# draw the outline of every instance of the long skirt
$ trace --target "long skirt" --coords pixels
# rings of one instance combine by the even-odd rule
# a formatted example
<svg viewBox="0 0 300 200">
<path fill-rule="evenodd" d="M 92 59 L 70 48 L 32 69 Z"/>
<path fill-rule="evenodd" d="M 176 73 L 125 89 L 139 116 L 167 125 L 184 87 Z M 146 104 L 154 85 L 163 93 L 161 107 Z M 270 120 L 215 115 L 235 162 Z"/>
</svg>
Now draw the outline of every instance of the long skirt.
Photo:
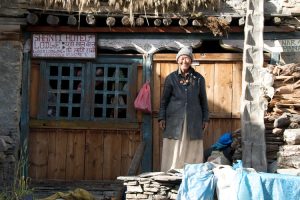
<svg viewBox="0 0 300 200">
<path fill-rule="evenodd" d="M 165 138 L 163 140 L 163 147 L 162 154 L 161 167 L 161 171 L 166 172 L 171 169 L 180 169 L 184 168 L 184 164 L 189 164 L 202 163 L 203 161 L 203 140 L 191 140 L 187 133 L 187 129 L 186 116 L 183 125 L 183 130 L 181 139 L 178 140 Z"/>
</svg>

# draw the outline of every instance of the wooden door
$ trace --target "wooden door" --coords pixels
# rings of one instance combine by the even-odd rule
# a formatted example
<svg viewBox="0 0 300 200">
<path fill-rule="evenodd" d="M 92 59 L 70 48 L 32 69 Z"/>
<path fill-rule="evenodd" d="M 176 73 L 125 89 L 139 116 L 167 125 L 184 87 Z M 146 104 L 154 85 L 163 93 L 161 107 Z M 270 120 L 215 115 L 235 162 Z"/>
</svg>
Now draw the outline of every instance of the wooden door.
<svg viewBox="0 0 300 200">
<path fill-rule="evenodd" d="M 205 77 L 206 83 L 206 87 L 208 99 L 210 116 L 209 129 L 204 136 L 204 149 L 208 148 L 218 140 L 219 136 L 226 132 L 231 132 L 239 128 L 240 128 L 240 98 L 241 94 L 242 62 L 242 54 L 237 54 L 227 53 L 217 54 L 211 53 L 213 54 L 194 54 L 194 68 Z M 160 163 L 162 147 L 162 132 L 159 128 L 157 118 L 157 114 L 159 110 L 160 100 L 163 91 L 164 81 L 167 75 L 178 68 L 178 67 L 175 61 L 176 54 L 158 54 L 154 56 L 153 75 L 153 81 L 154 85 L 153 92 L 153 108 L 155 115 L 153 115 L 153 171 L 160 171 Z"/>
</svg>

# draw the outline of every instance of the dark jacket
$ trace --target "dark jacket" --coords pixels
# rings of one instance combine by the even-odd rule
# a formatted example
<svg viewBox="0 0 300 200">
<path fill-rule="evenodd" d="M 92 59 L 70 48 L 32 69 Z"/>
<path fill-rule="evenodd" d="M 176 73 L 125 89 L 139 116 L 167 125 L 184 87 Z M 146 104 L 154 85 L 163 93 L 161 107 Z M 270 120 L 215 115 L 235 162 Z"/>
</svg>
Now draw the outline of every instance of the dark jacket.
<svg viewBox="0 0 300 200">
<path fill-rule="evenodd" d="M 208 104 L 205 84 L 205 80 L 203 76 L 192 68 L 190 68 L 186 80 L 182 75 L 179 70 L 177 70 L 168 75 L 165 80 L 164 89 L 161 101 L 160 107 L 159 116 L 158 120 L 166 120 L 166 128 L 163 137 L 165 138 L 180 139 L 181 137 L 185 113 L 187 117 L 187 132 L 191 139 L 203 139 L 202 127 L 202 123 L 209 120 Z"/>
</svg>

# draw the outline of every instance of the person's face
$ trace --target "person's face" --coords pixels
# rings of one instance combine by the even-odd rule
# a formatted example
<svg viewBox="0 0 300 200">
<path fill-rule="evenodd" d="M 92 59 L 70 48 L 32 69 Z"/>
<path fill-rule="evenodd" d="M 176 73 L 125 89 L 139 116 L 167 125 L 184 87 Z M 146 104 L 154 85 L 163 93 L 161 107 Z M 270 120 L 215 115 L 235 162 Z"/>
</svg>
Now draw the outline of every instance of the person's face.
<svg viewBox="0 0 300 200">
<path fill-rule="evenodd" d="M 185 72 L 190 68 L 191 64 L 192 61 L 190 57 L 186 55 L 181 55 L 178 59 L 177 61 L 181 70 L 181 71 Z"/>
</svg>

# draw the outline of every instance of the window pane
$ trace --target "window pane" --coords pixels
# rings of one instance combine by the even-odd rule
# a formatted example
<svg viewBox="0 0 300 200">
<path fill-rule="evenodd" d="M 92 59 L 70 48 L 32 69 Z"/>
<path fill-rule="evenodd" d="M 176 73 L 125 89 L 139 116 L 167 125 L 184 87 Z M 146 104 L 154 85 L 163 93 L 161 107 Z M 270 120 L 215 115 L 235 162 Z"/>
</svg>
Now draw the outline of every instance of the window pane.
<svg viewBox="0 0 300 200">
<path fill-rule="evenodd" d="M 56 66 L 50 66 L 50 76 L 58 76 L 58 67 Z"/>
<path fill-rule="evenodd" d="M 63 94 L 65 93 L 61 94 L 60 99 L 60 103 L 68 103 L 68 100 L 69 94 Z"/>
<path fill-rule="evenodd" d="M 59 116 L 63 117 L 67 117 L 68 115 L 68 107 L 60 107 L 60 109 Z"/>
<path fill-rule="evenodd" d="M 72 107 L 72 117 L 80 117 L 80 107 Z"/>
<path fill-rule="evenodd" d="M 72 104 L 73 103 L 77 104 L 81 103 L 81 94 L 73 94 Z"/>
<path fill-rule="evenodd" d="M 94 111 L 94 117 L 97 117 L 102 118 L 103 116 L 102 115 L 103 109 L 101 108 L 95 108 Z"/>
<path fill-rule="evenodd" d="M 62 80 L 61 83 L 61 89 L 63 89 L 68 90 L 69 88 L 69 80 Z"/>
<path fill-rule="evenodd" d="M 49 89 L 57 89 L 57 80 L 49 80 Z"/>
<path fill-rule="evenodd" d="M 126 118 L 126 109 L 124 108 L 119 108 L 118 111 L 118 118 Z"/>
<path fill-rule="evenodd" d="M 103 94 L 96 94 L 95 97 L 95 104 L 103 104 Z"/>
<path fill-rule="evenodd" d="M 107 108 L 106 111 L 106 118 L 114 118 L 114 108 Z"/>
<path fill-rule="evenodd" d="M 62 76 L 70 76 L 70 67 L 62 67 Z"/>
</svg>

